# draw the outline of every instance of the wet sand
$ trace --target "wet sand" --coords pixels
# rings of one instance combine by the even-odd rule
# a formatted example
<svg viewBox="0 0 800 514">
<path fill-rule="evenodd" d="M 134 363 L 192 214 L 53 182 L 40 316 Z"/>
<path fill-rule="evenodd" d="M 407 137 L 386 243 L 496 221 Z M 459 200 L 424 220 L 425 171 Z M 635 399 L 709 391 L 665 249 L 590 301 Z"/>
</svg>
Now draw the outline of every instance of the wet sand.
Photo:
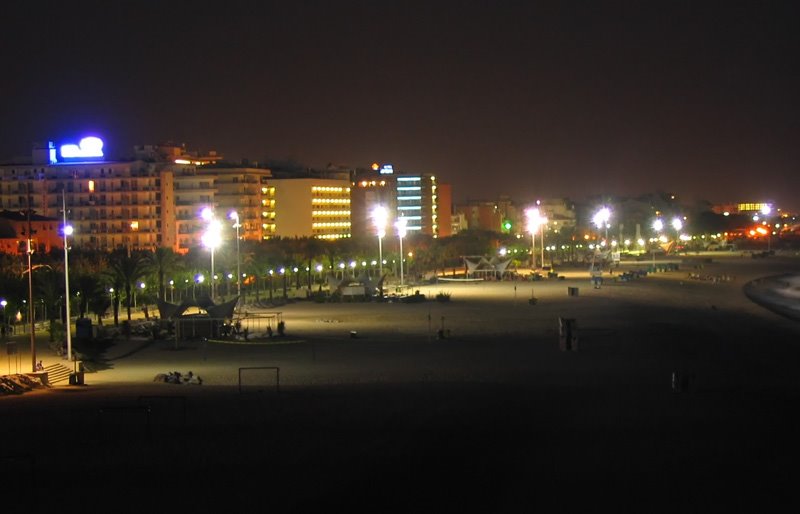
<svg viewBox="0 0 800 514">
<path fill-rule="evenodd" d="M 79 500 L 82 510 L 131 512 L 171 506 L 205 512 L 243 508 L 284 512 L 335 511 L 405 512 L 478 510 L 487 512 L 570 511 L 600 508 L 634 512 L 763 510 L 768 505 L 794 506 L 795 461 L 798 456 L 794 410 L 800 391 L 796 368 L 800 351 L 800 325 L 747 299 L 742 287 L 753 279 L 800 272 L 798 258 L 752 259 L 729 257 L 620 283 L 607 276 L 602 289 L 593 289 L 584 270 L 568 273 L 565 281 L 441 284 L 418 288 L 431 299 L 440 291 L 451 293 L 451 302 L 360 304 L 292 303 L 281 308 L 292 343 L 264 345 L 173 343 L 157 342 L 132 352 L 121 344 L 109 351 L 109 369 L 86 375 L 86 386 L 66 386 L 0 400 L 5 435 L 4 462 L 19 471 L 7 474 L 11 501 L 37 498 L 37 504 L 58 506 Z M 153 383 L 155 373 L 193 370 L 205 380 L 202 387 Z M 578 351 L 559 350 L 558 317 L 575 318 L 578 328 Z M 728 283 L 689 279 L 690 272 L 734 277 Z M 245 370 L 240 394 L 239 368 L 280 367 L 279 393 L 273 370 Z M 672 373 L 690 377 L 683 393 L 672 390 Z M 579 296 L 567 296 L 567 287 L 579 287 Z M 646 261 L 627 268 L 646 268 Z"/>
</svg>

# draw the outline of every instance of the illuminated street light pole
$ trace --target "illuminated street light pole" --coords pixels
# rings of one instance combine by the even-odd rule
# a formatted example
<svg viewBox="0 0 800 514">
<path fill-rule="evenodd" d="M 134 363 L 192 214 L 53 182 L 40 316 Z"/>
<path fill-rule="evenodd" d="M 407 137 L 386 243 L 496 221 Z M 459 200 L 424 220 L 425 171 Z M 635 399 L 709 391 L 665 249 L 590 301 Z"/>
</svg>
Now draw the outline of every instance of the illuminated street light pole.
<svg viewBox="0 0 800 514">
<path fill-rule="evenodd" d="M 72 348 L 71 339 L 70 316 L 70 305 L 69 300 L 70 296 L 69 281 L 68 256 L 68 244 L 67 237 L 73 233 L 73 228 L 71 225 L 67 225 L 66 214 L 65 192 L 62 196 L 63 224 L 64 250 L 65 278 L 65 313 L 66 319 L 65 323 L 67 350 L 67 357 L 68 361 L 72 362 Z"/>
<path fill-rule="evenodd" d="M 536 269 L 535 237 L 542 223 L 543 218 L 541 216 L 538 208 L 529 208 L 524 211 L 527 219 L 527 229 L 531 235 L 532 240 L 531 255 L 531 266 L 532 270 Z M 541 264 L 544 264 L 543 259 Z M 544 258 L 542 254 L 542 259 Z"/>
<path fill-rule="evenodd" d="M 605 242 L 608 238 L 608 231 L 609 223 L 611 212 L 609 208 L 604 206 L 593 216 L 593 221 L 597 228 L 603 227 L 605 230 Z"/>
<path fill-rule="evenodd" d="M 659 218 L 656 218 L 653 222 L 652 226 L 656 233 L 660 235 L 664 227 L 663 221 Z M 653 248 L 652 251 L 653 267 L 654 272 L 655 270 L 655 248 Z"/>
<path fill-rule="evenodd" d="M 210 249 L 211 255 L 211 276 L 210 274 L 211 285 L 210 289 L 211 293 L 211 301 L 215 299 L 214 257 L 216 248 L 221 244 L 221 223 L 213 216 L 213 212 L 208 207 L 202 210 L 202 218 L 209 222 L 207 228 L 201 238 L 203 245 Z"/>
<path fill-rule="evenodd" d="M 403 239 L 406 235 L 407 231 L 407 222 L 406 218 L 402 217 L 396 221 L 396 225 L 398 232 L 399 241 L 400 249 L 400 283 L 401 289 L 404 285 L 403 264 Z"/>
<path fill-rule="evenodd" d="M 545 227 L 548 222 L 548 218 L 545 216 L 540 216 L 541 236 L 541 260 L 543 268 L 545 264 L 545 250 L 544 237 Z"/>
<path fill-rule="evenodd" d="M 241 298 L 241 282 L 240 259 L 240 239 L 239 232 L 240 224 L 238 212 L 234 210 L 229 214 L 229 218 L 235 222 L 233 226 L 236 230 L 236 239 L 237 261 L 237 295 Z"/>
<path fill-rule="evenodd" d="M 388 213 L 385 207 L 378 205 L 373 209 L 372 214 L 373 221 L 377 232 L 379 247 L 379 278 L 382 274 L 382 267 L 383 263 L 382 254 L 382 239 L 385 235 L 385 229 L 388 218 Z"/>
<path fill-rule="evenodd" d="M 2 341 L 5 342 L 7 321 L 6 316 L 6 309 L 8 302 L 4 298 L 0 302 L 0 308 L 2 308 L 2 318 L 0 321 L 3 325 L 2 330 Z"/>
<path fill-rule="evenodd" d="M 676 232 L 675 250 L 677 254 L 677 246 L 680 239 L 681 234 L 680 233 L 683 227 L 683 224 L 681 219 L 677 217 L 674 217 L 671 223 Z"/>
<path fill-rule="evenodd" d="M 30 180 L 27 184 L 27 240 L 27 262 L 28 284 L 28 304 L 30 331 L 30 350 L 32 361 L 32 372 L 36 372 L 37 368 L 35 342 L 35 316 L 33 300 L 32 269 L 32 255 L 34 251 L 32 236 L 33 233 L 31 221 L 32 210 L 31 187 Z"/>
</svg>

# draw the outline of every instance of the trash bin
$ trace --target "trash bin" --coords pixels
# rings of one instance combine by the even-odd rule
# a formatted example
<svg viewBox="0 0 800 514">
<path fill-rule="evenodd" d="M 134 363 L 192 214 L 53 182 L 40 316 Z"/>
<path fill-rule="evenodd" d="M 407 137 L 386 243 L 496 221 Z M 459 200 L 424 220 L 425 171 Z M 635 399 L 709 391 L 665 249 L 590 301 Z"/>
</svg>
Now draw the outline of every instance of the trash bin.
<svg viewBox="0 0 800 514">
<path fill-rule="evenodd" d="M 579 288 L 575 287 L 568 287 L 568 296 L 578 296 L 579 290 Z"/>
<path fill-rule="evenodd" d="M 69 375 L 69 384 L 72 385 L 84 385 L 84 372 L 80 371 L 81 372 L 74 372 Z"/>
</svg>

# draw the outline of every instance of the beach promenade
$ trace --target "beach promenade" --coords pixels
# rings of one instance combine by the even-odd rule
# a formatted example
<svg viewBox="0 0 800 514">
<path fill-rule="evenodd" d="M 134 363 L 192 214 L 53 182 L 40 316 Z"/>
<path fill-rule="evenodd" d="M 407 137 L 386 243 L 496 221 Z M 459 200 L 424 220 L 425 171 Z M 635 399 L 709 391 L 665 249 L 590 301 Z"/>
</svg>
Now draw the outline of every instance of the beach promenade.
<svg viewBox="0 0 800 514">
<path fill-rule="evenodd" d="M 651 274 L 622 283 L 607 273 L 602 288 L 593 288 L 585 269 L 565 270 L 563 280 L 434 284 L 416 288 L 429 299 L 422 303 L 292 303 L 277 307 L 286 323 L 287 337 L 264 344 L 233 344 L 132 340 L 109 348 L 101 370 L 85 375 L 86 386 L 63 386 L 0 399 L 6 445 L 0 453 L 8 469 L 9 500 L 57 506 L 78 500 L 84 512 L 135 512 L 169 505 L 204 512 L 243 508 L 275 511 L 452 512 L 475 509 L 486 512 L 571 511 L 604 508 L 629 512 L 727 511 L 767 504 L 797 505 L 792 494 L 798 450 L 794 412 L 800 394 L 800 324 L 749 299 L 744 286 L 754 280 L 800 273 L 800 258 L 789 256 L 755 260 L 743 255 L 681 261 L 678 270 Z M 153 382 L 155 374 L 189 370 L 203 378 L 203 385 L 176 385 Z M 558 318 L 575 319 L 578 340 L 571 352 L 559 346 Z M 647 268 L 644 262 L 624 264 L 620 271 Z M 451 294 L 449 303 L 433 300 L 439 292 Z"/>
</svg>

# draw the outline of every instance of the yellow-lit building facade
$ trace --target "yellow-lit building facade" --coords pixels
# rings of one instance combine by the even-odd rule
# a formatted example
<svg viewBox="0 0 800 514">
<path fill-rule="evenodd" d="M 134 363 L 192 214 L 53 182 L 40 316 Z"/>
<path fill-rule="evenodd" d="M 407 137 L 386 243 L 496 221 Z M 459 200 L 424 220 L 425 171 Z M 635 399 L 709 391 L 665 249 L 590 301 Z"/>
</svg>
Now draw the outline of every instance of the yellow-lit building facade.
<svg viewBox="0 0 800 514">
<path fill-rule="evenodd" d="M 325 240 L 331 240 L 350 237 L 351 233 L 350 184 L 349 180 L 316 178 L 269 179 L 269 186 L 274 196 L 271 201 L 274 224 L 274 231 L 272 235 L 279 237 L 312 237 Z"/>
</svg>

